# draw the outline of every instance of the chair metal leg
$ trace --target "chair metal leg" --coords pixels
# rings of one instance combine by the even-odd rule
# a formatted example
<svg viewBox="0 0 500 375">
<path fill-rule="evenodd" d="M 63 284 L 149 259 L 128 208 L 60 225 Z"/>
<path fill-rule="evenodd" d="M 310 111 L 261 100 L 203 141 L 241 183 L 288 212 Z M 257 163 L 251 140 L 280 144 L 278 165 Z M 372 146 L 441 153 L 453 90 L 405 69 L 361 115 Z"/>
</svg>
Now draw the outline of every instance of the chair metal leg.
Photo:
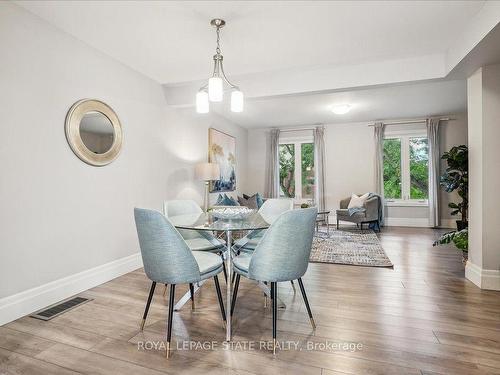
<svg viewBox="0 0 500 375">
<path fill-rule="evenodd" d="M 173 312 L 175 296 L 175 284 L 171 284 L 170 287 L 169 305 L 167 325 L 167 334 L 166 353 L 166 357 L 169 358 L 170 356 L 170 348 L 171 338 L 172 328 Z"/>
<path fill-rule="evenodd" d="M 290 280 L 290 282 L 292 286 L 294 293 L 296 292 L 295 284 L 294 284 L 293 280 Z"/>
<path fill-rule="evenodd" d="M 144 328 L 147 316 L 150 306 L 154 293 L 156 285 L 156 282 L 153 281 L 151 286 L 145 309 L 143 316 L 143 318 L 141 322 L 140 328 L 141 332 Z"/>
<path fill-rule="evenodd" d="M 268 297 L 266 293 L 264 293 L 264 308 L 267 308 L 268 302 Z M 266 281 L 262 282 L 266 285 L 267 285 L 267 282 Z"/>
<path fill-rule="evenodd" d="M 219 281 L 217 275 L 216 276 L 215 274 L 214 279 L 218 300 L 219 304 L 223 321 L 226 322 L 226 315 L 222 297 Z"/>
<path fill-rule="evenodd" d="M 278 311 L 277 304 L 277 282 L 271 282 L 272 305 L 272 313 L 273 335 L 273 355 L 277 354 L 276 353 L 276 347 L 277 325 L 277 309 Z"/>
<path fill-rule="evenodd" d="M 164 286 L 163 296 L 165 297 L 167 292 L 168 286 L 168 284 L 164 284 L 165 288 Z"/>
<path fill-rule="evenodd" d="M 194 287 L 193 283 L 190 283 L 189 285 L 190 289 L 190 293 L 191 299 L 192 310 L 196 309 L 195 308 L 194 295 Z"/>
<path fill-rule="evenodd" d="M 339 219 L 335 220 L 337 221 L 336 227 L 338 231 L 339 229 Z"/>
<path fill-rule="evenodd" d="M 225 281 L 227 284 L 227 271 L 225 265 L 224 258 L 223 261 L 223 272 Z"/>
<path fill-rule="evenodd" d="M 310 307 L 305 290 L 301 277 L 298 280 L 299 285 L 306 307 L 310 320 L 313 329 L 316 329 L 316 325 L 314 320 L 312 314 Z"/>
<path fill-rule="evenodd" d="M 236 275 L 234 289 L 232 297 L 231 308 L 230 314 L 232 318 L 234 310 L 237 296 L 240 280 L 241 275 L 235 273 Z"/>
</svg>

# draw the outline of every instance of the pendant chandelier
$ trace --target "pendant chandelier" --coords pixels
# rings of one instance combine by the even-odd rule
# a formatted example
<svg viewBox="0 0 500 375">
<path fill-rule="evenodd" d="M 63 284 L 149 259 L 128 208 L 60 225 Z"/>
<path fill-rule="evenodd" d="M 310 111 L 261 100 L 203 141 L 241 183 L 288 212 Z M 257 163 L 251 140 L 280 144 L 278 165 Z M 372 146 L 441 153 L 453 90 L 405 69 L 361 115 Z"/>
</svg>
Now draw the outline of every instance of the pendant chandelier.
<svg viewBox="0 0 500 375">
<path fill-rule="evenodd" d="M 213 57 L 214 63 L 213 73 L 211 78 L 209 78 L 208 83 L 201 87 L 196 95 L 196 109 L 198 113 L 209 113 L 209 102 L 220 102 L 223 100 L 224 92 L 224 81 L 231 91 L 231 112 L 243 112 L 243 94 L 236 85 L 232 84 L 228 79 L 225 74 L 223 66 L 223 56 L 220 47 L 220 29 L 225 25 L 225 21 L 221 19 L 214 19 L 209 23 L 216 28 L 217 42 L 216 53 Z"/>
</svg>

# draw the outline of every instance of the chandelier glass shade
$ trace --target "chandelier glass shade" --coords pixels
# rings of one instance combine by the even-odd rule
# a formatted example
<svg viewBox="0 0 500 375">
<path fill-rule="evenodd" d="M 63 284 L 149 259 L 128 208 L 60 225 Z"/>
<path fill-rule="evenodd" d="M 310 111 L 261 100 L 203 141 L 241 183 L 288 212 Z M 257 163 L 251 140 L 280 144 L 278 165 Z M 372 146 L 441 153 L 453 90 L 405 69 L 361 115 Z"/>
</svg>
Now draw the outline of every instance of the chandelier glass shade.
<svg viewBox="0 0 500 375">
<path fill-rule="evenodd" d="M 220 47 L 220 29 L 225 25 L 225 21 L 221 19 L 213 19 L 210 24 L 216 28 L 217 40 L 216 53 L 213 57 L 214 65 L 212 76 L 208 81 L 208 83 L 201 87 L 196 95 L 196 111 L 199 113 L 209 113 L 209 102 L 222 102 L 224 98 L 224 85 L 228 86 L 231 93 L 231 112 L 242 112 L 244 107 L 244 98 L 243 94 L 238 87 L 229 81 L 225 74 L 223 64 L 223 56 Z"/>
</svg>

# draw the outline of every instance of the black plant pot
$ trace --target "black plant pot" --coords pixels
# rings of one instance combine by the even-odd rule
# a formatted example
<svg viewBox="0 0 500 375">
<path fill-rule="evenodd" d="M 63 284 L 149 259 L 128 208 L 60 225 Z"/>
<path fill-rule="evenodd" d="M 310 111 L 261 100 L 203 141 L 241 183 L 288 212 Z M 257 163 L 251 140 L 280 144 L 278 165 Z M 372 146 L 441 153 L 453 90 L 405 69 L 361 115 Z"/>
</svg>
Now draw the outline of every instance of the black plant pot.
<svg viewBox="0 0 500 375">
<path fill-rule="evenodd" d="M 460 231 L 464 229 L 468 228 L 468 221 L 464 221 L 458 220 L 456 222 L 458 232 L 459 231 Z"/>
</svg>

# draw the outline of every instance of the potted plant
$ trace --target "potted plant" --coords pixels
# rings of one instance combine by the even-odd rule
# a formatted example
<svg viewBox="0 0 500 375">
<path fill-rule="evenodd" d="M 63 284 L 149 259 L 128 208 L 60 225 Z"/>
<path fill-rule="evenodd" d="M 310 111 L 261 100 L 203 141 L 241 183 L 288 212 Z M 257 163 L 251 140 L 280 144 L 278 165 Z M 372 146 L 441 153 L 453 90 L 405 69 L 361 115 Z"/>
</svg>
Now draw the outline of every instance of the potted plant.
<svg viewBox="0 0 500 375">
<path fill-rule="evenodd" d="M 448 166 L 445 172 L 440 179 L 440 186 L 446 191 L 450 193 L 456 190 L 462 201 L 458 203 L 450 202 L 447 206 L 452 209 L 451 215 L 461 215 L 461 220 L 457 220 L 457 230 L 460 231 L 468 227 L 467 217 L 468 209 L 468 147 L 463 145 L 453 147 L 442 155 L 441 159 L 446 160 Z"/>
<path fill-rule="evenodd" d="M 435 246 L 444 244 L 448 244 L 452 242 L 457 248 L 462 251 L 462 262 L 465 264 L 468 258 L 468 227 L 459 231 L 454 231 L 448 232 L 439 237 L 432 245 Z"/>
</svg>

